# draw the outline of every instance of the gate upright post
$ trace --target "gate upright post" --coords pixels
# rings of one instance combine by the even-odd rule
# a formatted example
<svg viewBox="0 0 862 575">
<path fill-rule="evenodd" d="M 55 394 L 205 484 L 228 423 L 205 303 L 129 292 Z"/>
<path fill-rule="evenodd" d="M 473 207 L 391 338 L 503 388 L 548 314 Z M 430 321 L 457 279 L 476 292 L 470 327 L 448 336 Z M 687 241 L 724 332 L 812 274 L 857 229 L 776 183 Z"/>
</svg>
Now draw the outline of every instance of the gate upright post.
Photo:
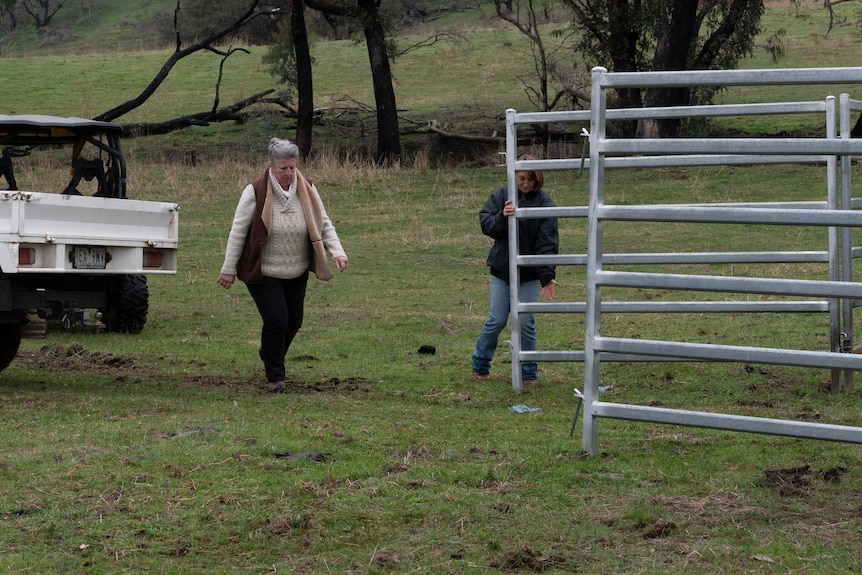
<svg viewBox="0 0 862 575">
<path fill-rule="evenodd" d="M 839 229 L 835 226 L 828 226 L 828 276 L 830 281 L 840 281 L 840 276 Z M 839 298 L 829 298 L 830 335 L 830 351 L 840 353 L 842 348 L 841 333 L 841 311 Z M 827 158 L 827 209 L 832 210 L 839 210 L 839 205 L 837 183 L 837 157 L 830 154 Z M 837 137 L 836 122 L 836 105 L 834 96 L 827 96 L 826 101 L 826 139 L 833 139 Z M 831 393 L 838 393 L 841 389 L 841 370 L 832 368 L 831 373 Z"/>
<path fill-rule="evenodd" d="M 517 259 L 519 252 L 517 214 L 508 218 L 509 283 L 510 287 L 510 320 L 511 334 L 510 345 L 512 390 L 519 393 L 522 388 L 520 363 L 521 347 L 520 314 L 518 308 L 520 297 L 519 269 L 517 263 Z M 506 155 L 507 197 L 513 206 L 517 206 L 517 179 L 514 165 L 518 158 L 517 130 L 514 118 L 516 111 L 512 109 L 506 109 Z"/>
<path fill-rule="evenodd" d="M 589 143 L 590 151 L 588 225 L 586 279 L 585 344 L 584 369 L 583 435 L 582 444 L 583 450 L 593 456 L 597 455 L 598 418 L 594 413 L 593 405 L 598 399 L 600 372 L 599 352 L 595 348 L 595 340 L 600 334 L 601 304 L 601 290 L 597 283 L 598 274 L 602 266 L 602 222 L 597 218 L 598 208 L 604 203 L 604 157 L 601 145 L 606 135 L 606 90 L 602 85 L 604 76 L 608 71 L 602 67 L 597 67 L 592 70 L 591 110 Z"/>
<path fill-rule="evenodd" d="M 845 297 L 842 301 L 842 330 L 843 336 L 842 351 L 852 352 L 854 339 L 853 330 L 853 321 L 854 299 Z M 847 226 L 841 228 L 842 281 L 853 282 L 852 274 L 853 248 L 851 227 Z M 840 157 L 841 189 L 841 210 L 852 210 L 851 163 L 851 157 L 845 155 Z M 844 93 L 839 96 L 839 130 L 841 139 L 850 139 L 850 119 L 849 94 Z M 843 381 L 842 390 L 847 391 L 852 390 L 854 386 L 854 379 L 853 370 L 845 369 L 843 373 Z"/>
</svg>

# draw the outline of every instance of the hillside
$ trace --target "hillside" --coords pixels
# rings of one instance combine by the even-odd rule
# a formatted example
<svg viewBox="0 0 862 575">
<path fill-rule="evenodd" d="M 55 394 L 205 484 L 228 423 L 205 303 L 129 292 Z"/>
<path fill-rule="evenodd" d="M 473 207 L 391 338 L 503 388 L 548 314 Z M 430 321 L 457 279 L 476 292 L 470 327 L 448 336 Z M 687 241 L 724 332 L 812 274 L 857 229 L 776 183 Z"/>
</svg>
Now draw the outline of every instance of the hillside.
<svg viewBox="0 0 862 575">
<path fill-rule="evenodd" d="M 70 3 L 58 11 L 45 31 L 36 32 L 34 19 L 26 14 L 18 18 L 18 29 L 13 33 L 8 30 L 8 23 L 0 23 L 0 57 L 17 57 L 146 51 L 173 48 L 175 40 L 172 30 L 176 0 L 145 0 L 141 2 L 118 2 L 110 0 L 85 0 L 79 3 Z M 404 18 L 399 27 L 405 33 L 426 31 L 440 26 L 447 27 L 456 19 L 459 27 L 487 26 L 495 20 L 492 4 L 483 8 L 474 4 L 464 5 L 460 1 L 445 3 L 436 0 L 423 3 L 422 10 L 416 10 L 410 18 Z M 310 34 L 315 35 L 314 16 L 312 11 L 309 16 Z"/>
<path fill-rule="evenodd" d="M 110 0 L 89 0 L 79 3 L 71 3 L 59 10 L 53 18 L 47 31 L 37 33 L 33 18 L 20 16 L 16 33 L 10 33 L 4 25 L 0 41 L 0 52 L 5 57 L 39 56 L 65 54 L 82 54 L 96 52 L 123 52 L 164 48 L 171 40 L 158 33 L 155 28 L 155 21 L 171 15 L 176 3 L 171 0 L 147 0 L 140 2 L 114 2 Z"/>
<path fill-rule="evenodd" d="M 138 95 L 170 55 L 173 45 L 157 32 L 155 23 L 173 12 L 174 0 L 150 0 L 132 3 L 90 0 L 83 4 L 70 4 L 56 15 L 50 36 L 37 37 L 30 22 L 22 22 L 16 37 L 0 36 L 0 78 L 16 78 L 0 87 L 0 113 L 45 113 L 91 117 Z M 453 4 L 441 16 L 422 22 L 411 21 L 397 41 L 402 48 L 423 40 L 436 29 L 458 32 L 458 41 L 435 44 L 410 51 L 393 61 L 393 77 L 407 149 L 439 143 L 426 126 L 432 119 L 453 132 L 487 136 L 504 128 L 502 117 L 507 107 L 525 111 L 535 109 L 525 94 L 524 83 L 532 78 L 532 65 L 523 36 L 494 17 L 491 5 L 460 12 Z M 373 94 L 365 46 L 352 40 L 316 41 L 313 47 L 315 105 L 320 111 L 321 124 L 314 135 L 319 146 L 342 148 L 373 143 Z M 784 31 L 784 58 L 777 64 L 759 47 L 740 66 L 750 68 L 843 66 L 855 62 L 859 44 L 851 7 L 836 6 L 840 19 L 827 38 L 828 14 L 820 5 L 785 2 L 769 2 L 760 43 L 779 30 Z M 122 122 L 151 122 L 206 110 L 212 106 L 219 74 L 220 56 L 202 52 L 181 62 L 147 104 L 123 118 Z M 238 54 L 226 61 L 219 91 L 221 105 L 230 104 L 276 85 L 261 62 L 265 47 L 249 47 L 249 52 Z M 170 146 L 221 147 L 286 129 L 264 114 L 250 126 L 225 125 L 192 129 L 158 140 Z M 717 98 L 723 102 L 753 102 L 780 99 L 818 99 L 845 91 L 853 93 L 854 87 L 814 87 L 797 87 L 783 92 L 753 88 L 721 93 Z M 758 126 L 729 119 L 723 129 L 773 133 L 784 132 L 800 133 L 821 128 L 799 118 L 771 118 Z M 584 80 L 592 63 L 572 64 L 577 76 Z"/>
</svg>

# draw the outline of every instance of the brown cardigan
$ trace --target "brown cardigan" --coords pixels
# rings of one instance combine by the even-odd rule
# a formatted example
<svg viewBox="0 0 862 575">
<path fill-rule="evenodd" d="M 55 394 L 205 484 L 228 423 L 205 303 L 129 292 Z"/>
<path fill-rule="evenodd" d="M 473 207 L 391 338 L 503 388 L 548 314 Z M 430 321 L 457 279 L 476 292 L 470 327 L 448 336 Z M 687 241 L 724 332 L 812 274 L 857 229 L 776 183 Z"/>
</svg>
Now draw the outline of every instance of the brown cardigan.
<svg viewBox="0 0 862 575">
<path fill-rule="evenodd" d="M 245 242 L 243 252 L 237 264 L 237 278 L 248 284 L 262 283 L 263 279 L 261 268 L 263 252 L 268 238 L 272 211 L 272 190 L 268 170 L 261 178 L 252 183 L 255 192 L 256 208 Z M 310 269 L 318 279 L 326 281 L 332 277 L 322 239 L 323 215 L 318 197 L 310 183 L 297 170 L 296 174 L 297 182 L 296 190 L 307 224 L 313 257 Z"/>
</svg>

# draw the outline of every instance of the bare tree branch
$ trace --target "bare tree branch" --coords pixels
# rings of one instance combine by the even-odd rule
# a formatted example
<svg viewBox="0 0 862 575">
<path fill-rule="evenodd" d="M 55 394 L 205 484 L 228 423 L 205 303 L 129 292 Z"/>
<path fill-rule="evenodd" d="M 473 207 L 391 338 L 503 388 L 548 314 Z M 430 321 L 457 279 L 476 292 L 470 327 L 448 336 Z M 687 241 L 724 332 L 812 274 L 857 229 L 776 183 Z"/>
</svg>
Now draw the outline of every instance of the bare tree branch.
<svg viewBox="0 0 862 575">
<path fill-rule="evenodd" d="M 21 5 L 27 13 L 34 18 L 37 28 L 43 28 L 49 25 L 51 20 L 61 8 L 67 4 L 70 0 L 59 0 L 52 6 L 51 0 L 22 0 Z M 39 13 L 41 8 L 41 14 Z"/>
<path fill-rule="evenodd" d="M 150 123 L 143 123 L 123 124 L 123 134 L 127 137 L 134 137 L 166 134 L 181 129 L 192 126 L 205 126 L 212 122 L 233 121 L 242 121 L 246 119 L 246 115 L 241 112 L 250 106 L 259 103 L 281 103 L 275 100 L 264 98 L 276 90 L 270 89 L 252 96 L 225 108 L 192 114 L 160 122 Z"/>
<path fill-rule="evenodd" d="M 287 14 L 283 9 L 277 9 L 256 11 L 260 0 L 254 0 L 248 10 L 234 22 L 223 29 L 214 33 L 201 41 L 183 49 L 181 36 L 177 26 L 177 14 L 180 9 L 181 0 L 177 0 L 174 18 L 174 23 L 176 34 L 176 48 L 174 52 L 163 65 L 161 69 L 140 94 L 134 98 L 99 115 L 93 119 L 101 121 L 112 121 L 143 105 L 166 79 L 174 66 L 183 58 L 199 51 L 206 50 L 222 56 L 228 56 L 227 52 L 218 49 L 213 46 L 220 40 L 244 26 L 257 17 L 276 14 Z"/>
<path fill-rule="evenodd" d="M 429 37 L 419 41 L 403 49 L 398 51 L 397 56 L 402 56 L 412 51 L 423 48 L 430 47 L 440 42 L 446 41 L 450 41 L 456 44 L 463 44 L 470 45 L 470 40 L 460 33 L 449 31 L 439 31 Z"/>
<path fill-rule="evenodd" d="M 454 139 L 465 141 L 493 144 L 497 144 L 497 145 L 506 140 L 502 137 L 488 137 L 455 133 L 449 132 L 440 127 L 436 120 L 432 120 L 428 122 L 428 129 L 432 132 L 436 133 L 445 138 Z"/>
<path fill-rule="evenodd" d="M 219 71 L 215 89 L 214 102 L 213 101 L 212 113 L 216 113 L 219 104 L 220 96 L 220 86 L 223 75 L 224 64 L 229 57 L 234 53 L 240 51 L 250 55 L 249 51 L 242 48 L 232 49 L 234 48 L 229 48 L 222 58 L 219 65 Z"/>
<path fill-rule="evenodd" d="M 858 0 L 824 0 L 824 7 L 828 10 L 829 14 L 829 25 L 827 31 L 824 36 L 828 38 L 834 26 L 834 22 L 835 16 L 833 6 L 847 2 L 854 1 Z"/>
</svg>

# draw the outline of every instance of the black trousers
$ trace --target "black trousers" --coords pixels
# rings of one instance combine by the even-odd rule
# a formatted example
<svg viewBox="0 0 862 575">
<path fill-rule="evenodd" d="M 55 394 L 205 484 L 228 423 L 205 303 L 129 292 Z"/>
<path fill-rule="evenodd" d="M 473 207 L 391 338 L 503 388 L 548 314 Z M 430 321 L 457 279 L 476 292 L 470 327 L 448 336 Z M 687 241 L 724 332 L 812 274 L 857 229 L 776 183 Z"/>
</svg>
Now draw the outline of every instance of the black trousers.
<svg viewBox="0 0 862 575">
<path fill-rule="evenodd" d="M 285 381 L 285 356 L 303 321 L 305 296 L 308 278 L 307 271 L 300 276 L 290 279 L 280 279 L 264 276 L 263 283 L 246 285 L 254 300 L 263 321 L 261 336 L 260 356 L 264 364 L 267 382 Z"/>
</svg>

